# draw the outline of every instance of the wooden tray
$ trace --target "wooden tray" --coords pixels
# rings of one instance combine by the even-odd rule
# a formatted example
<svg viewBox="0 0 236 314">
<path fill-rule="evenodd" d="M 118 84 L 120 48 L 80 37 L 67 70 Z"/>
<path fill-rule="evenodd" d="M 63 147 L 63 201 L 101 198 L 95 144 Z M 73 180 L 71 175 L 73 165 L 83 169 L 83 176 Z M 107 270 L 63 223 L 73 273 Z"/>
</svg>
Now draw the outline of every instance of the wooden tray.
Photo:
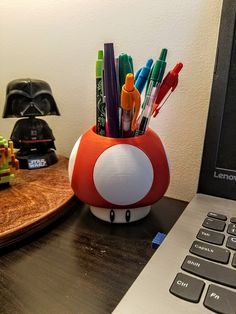
<svg viewBox="0 0 236 314">
<path fill-rule="evenodd" d="M 16 177 L 11 183 L 10 187 L 0 190 L 0 248 L 7 246 L 27 237 L 42 229 L 47 226 L 70 208 L 71 202 L 75 202 L 74 195 L 69 183 L 67 167 L 68 165 L 68 160 L 64 157 L 59 157 L 59 162 L 47 168 L 32 170 L 19 170 Z"/>
</svg>

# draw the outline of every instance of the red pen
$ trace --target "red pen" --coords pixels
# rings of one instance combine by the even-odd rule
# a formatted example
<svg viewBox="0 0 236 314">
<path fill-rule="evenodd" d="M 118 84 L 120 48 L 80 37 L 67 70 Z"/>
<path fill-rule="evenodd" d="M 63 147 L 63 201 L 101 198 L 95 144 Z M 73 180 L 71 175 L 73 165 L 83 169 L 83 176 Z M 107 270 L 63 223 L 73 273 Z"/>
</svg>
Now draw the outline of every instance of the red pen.
<svg viewBox="0 0 236 314">
<path fill-rule="evenodd" d="M 174 68 L 170 71 L 168 73 L 161 84 L 159 93 L 158 94 L 154 104 L 153 115 L 153 117 L 157 117 L 156 116 L 159 112 L 159 111 L 162 106 L 159 107 L 160 104 L 169 91 L 170 91 L 170 93 L 166 99 L 166 100 L 175 89 L 177 87 L 178 81 L 178 75 L 181 70 L 183 66 L 183 64 L 181 63 L 177 63 Z M 165 103 L 164 101 L 163 105 Z"/>
</svg>

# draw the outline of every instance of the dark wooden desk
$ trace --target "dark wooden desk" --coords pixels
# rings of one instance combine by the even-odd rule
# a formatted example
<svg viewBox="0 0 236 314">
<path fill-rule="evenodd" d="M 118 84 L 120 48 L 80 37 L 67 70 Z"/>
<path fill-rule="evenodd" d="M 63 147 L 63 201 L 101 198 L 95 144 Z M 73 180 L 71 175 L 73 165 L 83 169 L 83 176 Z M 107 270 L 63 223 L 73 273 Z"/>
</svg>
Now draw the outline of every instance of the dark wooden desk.
<svg viewBox="0 0 236 314">
<path fill-rule="evenodd" d="M 0 263 L 0 314 L 25 313 L 79 313 L 88 314 L 111 313 L 155 251 L 151 247 L 151 241 L 158 231 L 167 233 L 188 203 L 168 198 L 164 198 L 152 208 L 151 213 L 144 219 L 136 223 L 121 225 L 109 224 L 99 220 L 91 214 L 87 206 L 76 201 L 70 213 L 65 217 L 42 233 L 42 232 L 26 243 L 20 244 L 13 249 L 1 252 Z"/>
</svg>

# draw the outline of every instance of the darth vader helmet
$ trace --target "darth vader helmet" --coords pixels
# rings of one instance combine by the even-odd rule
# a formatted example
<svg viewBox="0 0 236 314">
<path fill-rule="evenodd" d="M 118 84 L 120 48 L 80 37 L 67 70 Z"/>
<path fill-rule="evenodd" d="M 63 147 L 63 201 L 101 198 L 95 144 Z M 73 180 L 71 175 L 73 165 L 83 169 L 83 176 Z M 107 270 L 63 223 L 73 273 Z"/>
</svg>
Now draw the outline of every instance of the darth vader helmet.
<svg viewBox="0 0 236 314">
<path fill-rule="evenodd" d="M 18 117 L 42 116 L 51 115 L 60 115 L 57 105 L 52 95 L 51 89 L 48 83 L 42 80 L 34 79 L 17 79 L 8 83 L 6 93 L 6 100 L 4 109 L 3 114 L 3 118 Z"/>
</svg>

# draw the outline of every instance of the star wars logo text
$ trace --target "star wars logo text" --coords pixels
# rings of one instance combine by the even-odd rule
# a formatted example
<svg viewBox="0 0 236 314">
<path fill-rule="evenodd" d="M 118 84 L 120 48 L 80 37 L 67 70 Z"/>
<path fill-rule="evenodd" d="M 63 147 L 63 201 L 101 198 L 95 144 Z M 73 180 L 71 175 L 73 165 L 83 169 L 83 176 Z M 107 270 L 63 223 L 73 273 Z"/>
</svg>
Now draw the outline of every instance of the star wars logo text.
<svg viewBox="0 0 236 314">
<path fill-rule="evenodd" d="M 28 160 L 28 165 L 29 169 L 33 169 L 45 167 L 47 166 L 47 163 L 45 159 L 41 158 L 42 159 L 32 159 Z"/>
</svg>

